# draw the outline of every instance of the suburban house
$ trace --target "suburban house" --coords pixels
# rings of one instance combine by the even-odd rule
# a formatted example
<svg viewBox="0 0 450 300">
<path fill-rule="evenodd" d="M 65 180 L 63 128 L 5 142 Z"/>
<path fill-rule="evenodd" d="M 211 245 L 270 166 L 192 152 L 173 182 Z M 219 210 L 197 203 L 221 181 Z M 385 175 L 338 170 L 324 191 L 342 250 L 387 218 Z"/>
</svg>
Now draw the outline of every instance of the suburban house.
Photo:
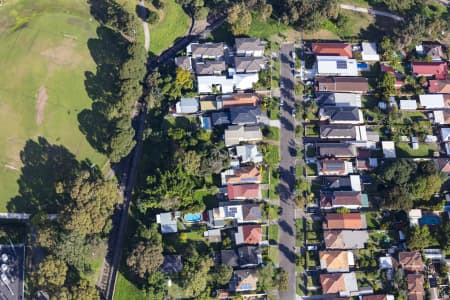
<svg viewBox="0 0 450 300">
<path fill-rule="evenodd" d="M 259 245 L 262 241 L 262 229 L 261 225 L 242 225 L 237 227 L 238 231 L 235 234 L 235 244 L 238 245 L 244 244 Z"/>
<path fill-rule="evenodd" d="M 160 271 L 165 274 L 169 274 L 181 272 L 183 268 L 183 265 L 181 255 L 164 255 L 164 259 L 162 264 L 159 268 Z"/>
<path fill-rule="evenodd" d="M 369 238 L 368 232 L 364 230 L 325 230 L 324 235 L 325 245 L 327 249 L 361 249 L 365 248 L 365 244 L 368 242 Z"/>
<path fill-rule="evenodd" d="M 175 62 L 176 66 L 183 69 L 188 71 L 192 71 L 193 70 L 191 57 L 187 56 L 178 56 L 180 57 L 175 57 Z"/>
<path fill-rule="evenodd" d="M 396 154 L 395 143 L 394 141 L 383 141 L 381 142 L 382 146 L 383 154 L 385 158 L 396 158 Z"/>
<path fill-rule="evenodd" d="M 395 300 L 395 297 L 393 295 L 387 294 L 379 294 L 375 295 L 366 295 L 362 297 L 362 300 Z"/>
<path fill-rule="evenodd" d="M 198 112 L 199 110 L 199 100 L 196 98 L 181 98 L 176 104 L 176 113 L 179 114 L 193 114 Z"/>
<path fill-rule="evenodd" d="M 368 79 L 363 77 L 316 77 L 317 85 L 317 91 L 322 92 L 334 92 L 353 93 L 366 94 L 369 88 L 368 83 Z"/>
<path fill-rule="evenodd" d="M 361 98 L 361 94 L 347 93 L 342 93 L 322 92 L 318 92 L 315 99 L 316 103 L 320 106 L 342 106 L 361 107 L 362 105 Z"/>
<path fill-rule="evenodd" d="M 433 113 L 434 119 L 434 123 L 437 124 L 445 125 L 450 124 L 450 111 L 448 110 L 434 110 Z"/>
<path fill-rule="evenodd" d="M 224 134 L 225 144 L 228 147 L 235 145 L 237 145 L 242 142 L 254 142 L 261 141 L 263 138 L 262 133 L 259 126 L 254 125 L 246 126 L 236 125 L 232 125 L 234 126 L 230 126 L 226 129 Z"/>
<path fill-rule="evenodd" d="M 253 291 L 257 289 L 258 276 L 258 272 L 257 269 L 246 269 L 244 270 L 235 270 L 229 284 L 230 291 L 235 292 L 240 292 Z"/>
<path fill-rule="evenodd" d="M 353 271 L 349 273 L 340 273 L 324 274 L 320 274 L 320 280 L 322 288 L 322 292 L 324 295 L 331 294 L 336 294 L 340 296 L 350 296 L 358 294 L 358 287 L 356 275 Z"/>
<path fill-rule="evenodd" d="M 450 128 L 441 128 L 441 138 L 445 148 L 447 156 L 448 155 L 450 155 Z"/>
<path fill-rule="evenodd" d="M 413 74 L 417 76 L 434 77 L 434 79 L 440 79 L 444 80 L 447 79 L 448 71 L 448 69 L 447 62 L 443 61 L 445 62 L 413 62 L 412 65 L 412 70 Z"/>
<path fill-rule="evenodd" d="M 196 75 L 222 75 L 226 70 L 226 66 L 225 61 L 213 61 L 208 60 L 204 61 L 196 61 L 194 65 L 194 70 Z"/>
<path fill-rule="evenodd" d="M 224 52 L 225 47 L 224 43 L 201 43 L 203 44 L 196 43 L 192 43 L 187 46 L 186 51 L 187 55 L 190 56 L 195 59 L 209 59 L 213 60 L 222 59 L 225 54 L 225 50 Z"/>
<path fill-rule="evenodd" d="M 417 110 L 417 104 L 416 100 L 400 100 L 400 110 Z"/>
<path fill-rule="evenodd" d="M 233 184 L 256 183 L 261 183 L 262 177 L 260 172 L 258 168 L 254 166 L 243 166 L 245 167 L 241 167 L 238 169 L 230 169 L 223 172 L 225 181 L 224 179 L 222 182 L 224 184 Z"/>
<path fill-rule="evenodd" d="M 227 187 L 227 193 L 228 199 L 232 200 L 233 199 L 259 199 L 261 198 L 261 194 L 260 185 L 258 184 L 252 183 L 248 183 L 246 184 L 228 184 Z"/>
<path fill-rule="evenodd" d="M 338 208 L 343 207 L 350 209 L 358 209 L 368 207 L 368 201 L 367 194 L 363 194 L 358 191 L 334 191 L 332 192 L 322 192 L 320 198 L 320 205 L 321 209 L 334 209 Z"/>
<path fill-rule="evenodd" d="M 333 125 L 320 125 L 320 138 L 327 140 L 348 140 L 363 141 L 367 141 L 367 135 L 366 126 L 362 125 L 363 126 L 345 125 Z"/>
<path fill-rule="evenodd" d="M 352 144 L 342 143 L 320 143 L 316 144 L 316 146 L 319 150 L 318 152 L 320 157 L 326 157 L 347 158 L 352 158 L 356 157 L 357 153 L 356 146 Z"/>
<path fill-rule="evenodd" d="M 218 207 L 212 209 L 208 211 L 208 218 L 210 226 L 216 228 L 220 228 L 225 227 L 228 221 L 234 221 L 239 224 L 250 223 L 260 223 L 262 219 L 261 216 L 261 206 L 258 204 L 239 204 L 237 205 L 222 205 Z"/>
<path fill-rule="evenodd" d="M 420 105 L 420 106 L 425 108 L 428 109 L 441 109 L 445 107 L 446 106 L 444 98 L 445 97 L 441 94 L 427 94 L 423 95 L 419 95 Z"/>
<path fill-rule="evenodd" d="M 329 176 L 321 178 L 323 179 L 322 189 L 330 191 L 335 190 L 361 191 L 361 183 L 360 176 L 358 175 L 352 175 L 348 176 Z"/>
<path fill-rule="evenodd" d="M 221 111 L 217 111 L 219 112 L 213 112 L 211 115 L 211 122 L 214 127 L 216 126 L 229 125 L 230 123 L 230 121 L 229 112 Z"/>
<path fill-rule="evenodd" d="M 239 106 L 256 106 L 258 102 L 259 98 L 256 94 L 248 93 L 238 93 L 240 94 L 236 94 L 217 96 L 217 102 L 221 103 L 220 107 L 223 108 L 229 108 Z"/>
<path fill-rule="evenodd" d="M 314 55 L 324 55 L 341 56 L 345 57 L 352 58 L 352 47 L 350 43 L 313 43 L 312 46 L 312 51 Z"/>
<path fill-rule="evenodd" d="M 432 58 L 432 60 L 441 60 L 443 57 L 445 60 L 445 53 L 444 53 L 442 45 L 437 43 L 424 43 L 416 46 L 416 53 L 420 55 L 427 56 Z"/>
<path fill-rule="evenodd" d="M 264 69 L 265 67 L 265 61 L 263 58 L 259 57 L 251 57 L 247 56 L 243 57 L 239 56 L 235 56 L 234 59 L 234 67 L 237 73 L 255 73 L 260 71 Z"/>
<path fill-rule="evenodd" d="M 231 93 L 235 90 L 247 90 L 252 89 L 254 84 L 259 81 L 258 73 L 248 73 L 240 74 L 235 73 L 228 76 L 212 75 L 197 76 L 197 88 L 199 94 L 222 93 L 224 94 Z"/>
<path fill-rule="evenodd" d="M 367 228 L 365 215 L 360 213 L 327 213 L 323 225 L 324 230 L 339 229 L 365 229 Z"/>
<path fill-rule="evenodd" d="M 376 62 L 380 60 L 380 57 L 377 51 L 377 48 L 375 43 L 363 42 L 361 43 L 362 49 L 361 53 L 362 57 L 362 60 L 365 61 L 371 61 Z"/>
<path fill-rule="evenodd" d="M 413 251 L 409 252 L 399 252 L 399 264 L 402 268 L 404 270 L 410 272 L 420 272 L 424 270 L 424 265 L 420 251 Z"/>
<path fill-rule="evenodd" d="M 395 78 L 395 83 L 394 85 L 395 89 L 401 89 L 401 88 L 404 84 L 403 75 L 395 70 L 393 67 L 385 64 L 381 64 L 381 72 L 386 73 L 391 73 Z"/>
<path fill-rule="evenodd" d="M 247 56 L 262 57 L 264 54 L 265 49 L 265 45 L 261 43 L 260 39 L 256 38 L 236 38 L 235 40 L 236 54 L 238 56 Z"/>
<path fill-rule="evenodd" d="M 261 110 L 259 106 L 238 106 L 236 107 L 232 107 L 229 109 L 230 113 L 230 122 L 231 124 L 240 125 L 247 125 L 259 123 L 259 122 L 261 115 Z"/>
<path fill-rule="evenodd" d="M 321 269 L 325 269 L 326 271 L 331 273 L 336 272 L 349 272 L 350 268 L 355 265 L 354 254 L 350 251 L 329 250 L 325 251 L 320 251 L 319 254 L 320 265 Z"/>
<path fill-rule="evenodd" d="M 259 152 L 257 145 L 242 145 L 240 146 L 236 146 L 235 149 L 234 153 L 235 157 L 239 158 L 242 163 L 252 162 L 255 163 L 259 163 L 263 161 L 263 156 L 261 152 Z"/>
<path fill-rule="evenodd" d="M 340 159 L 324 159 L 320 161 L 319 168 L 319 175 L 346 175 L 350 173 L 353 173 L 353 166 L 351 161 L 348 161 Z"/>
<path fill-rule="evenodd" d="M 408 299 L 411 300 L 421 300 L 425 299 L 425 295 L 424 284 L 425 283 L 424 276 L 423 274 L 408 274 L 407 277 L 408 295 Z"/>
<path fill-rule="evenodd" d="M 336 56 L 316 56 L 317 74 L 319 76 L 358 76 L 357 61 L 354 59 L 350 59 L 346 57 Z"/>
<path fill-rule="evenodd" d="M 180 216 L 180 212 L 176 211 L 178 212 L 169 212 L 158 214 L 157 213 L 156 218 L 157 224 L 161 224 L 161 232 L 162 234 L 171 233 L 175 233 L 178 231 L 177 224 L 177 220 Z"/>
<path fill-rule="evenodd" d="M 428 89 L 429 93 L 435 93 L 450 94 L 450 80 L 429 80 L 429 84 Z"/>
<path fill-rule="evenodd" d="M 246 245 L 247 246 L 242 246 L 236 249 L 228 250 L 221 250 L 221 260 L 222 264 L 228 265 L 232 267 L 238 267 L 242 268 L 255 267 L 262 264 L 262 256 L 260 248 L 258 246 L 254 246 Z"/>
<path fill-rule="evenodd" d="M 331 124 L 360 124 L 364 123 L 363 112 L 357 107 L 346 107 L 329 106 L 325 107 L 319 109 L 319 116 L 321 121 L 327 121 Z"/>
</svg>

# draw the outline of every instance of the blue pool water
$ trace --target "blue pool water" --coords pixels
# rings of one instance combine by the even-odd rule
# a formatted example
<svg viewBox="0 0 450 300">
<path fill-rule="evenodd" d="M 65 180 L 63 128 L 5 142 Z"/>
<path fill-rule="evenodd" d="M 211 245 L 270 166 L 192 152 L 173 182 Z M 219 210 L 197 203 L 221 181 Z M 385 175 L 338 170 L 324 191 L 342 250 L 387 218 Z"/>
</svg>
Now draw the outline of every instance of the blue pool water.
<svg viewBox="0 0 450 300">
<path fill-rule="evenodd" d="M 184 220 L 188 222 L 198 222 L 202 220 L 202 214 L 187 214 L 185 215 L 184 216 Z"/>
<path fill-rule="evenodd" d="M 367 69 L 369 67 L 367 63 L 363 62 L 359 62 L 358 64 L 357 62 L 357 68 L 362 69 Z"/>
<path fill-rule="evenodd" d="M 419 219 L 419 224 L 422 225 L 438 225 L 442 222 L 441 221 L 439 216 L 423 216 L 423 217 Z"/>
</svg>

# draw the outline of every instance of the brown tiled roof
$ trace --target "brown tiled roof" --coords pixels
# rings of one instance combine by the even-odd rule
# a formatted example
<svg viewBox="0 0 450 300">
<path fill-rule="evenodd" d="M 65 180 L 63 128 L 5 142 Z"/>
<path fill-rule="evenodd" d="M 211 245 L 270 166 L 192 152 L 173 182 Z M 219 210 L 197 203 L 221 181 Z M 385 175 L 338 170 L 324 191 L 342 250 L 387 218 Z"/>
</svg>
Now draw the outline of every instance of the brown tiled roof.
<svg viewBox="0 0 450 300">
<path fill-rule="evenodd" d="M 318 83 L 318 91 L 341 92 L 348 92 L 363 93 L 367 93 L 369 87 L 367 78 L 361 77 L 317 77 L 316 79 Z"/>
<path fill-rule="evenodd" d="M 345 162 L 344 160 L 334 159 L 326 159 L 321 161 L 322 167 L 322 172 L 325 173 L 329 172 L 334 173 L 339 172 L 337 173 L 344 174 L 345 174 Z"/>
<path fill-rule="evenodd" d="M 242 167 L 239 169 L 235 170 L 233 175 L 226 176 L 226 182 L 229 184 L 243 183 L 247 180 L 251 180 L 253 182 L 260 182 L 261 180 L 261 174 L 258 168 L 257 167 L 253 167 L 249 166 L 251 167 Z"/>
<path fill-rule="evenodd" d="M 227 187 L 228 198 L 231 199 L 243 199 L 241 198 L 250 199 L 258 199 L 260 196 L 260 191 L 259 184 L 244 184 L 236 185 L 228 184 Z"/>
<path fill-rule="evenodd" d="M 322 290 L 323 294 L 332 294 L 347 290 L 346 289 L 343 273 L 334 273 L 332 274 L 321 274 L 320 277 L 320 281 L 322 286 Z"/>
<path fill-rule="evenodd" d="M 257 95 L 256 94 L 248 93 L 243 93 L 241 94 L 235 94 L 224 96 L 222 96 L 223 108 L 228 108 L 236 106 L 246 106 L 251 105 L 255 106 L 257 103 L 259 99 Z"/>
<path fill-rule="evenodd" d="M 432 93 L 439 93 L 450 94 L 450 80 L 429 80 L 429 92 Z"/>
<path fill-rule="evenodd" d="M 421 271 L 424 269 L 424 265 L 421 254 L 419 251 L 413 251 L 409 252 L 399 252 L 399 262 L 403 269 L 407 271 L 413 271 L 411 272 Z"/>
<path fill-rule="evenodd" d="M 322 261 L 326 267 L 326 269 L 331 270 L 348 269 L 349 267 L 348 255 L 348 251 L 330 250 L 326 251 L 320 251 L 319 254 L 319 258 L 322 266 Z"/>
<path fill-rule="evenodd" d="M 341 214 L 337 213 L 330 213 L 326 215 L 326 219 L 324 223 L 324 229 L 362 229 L 366 228 L 364 220 L 364 215 L 357 213 L 345 213 Z"/>
<path fill-rule="evenodd" d="M 387 295 L 385 294 L 381 294 L 377 295 L 371 295 L 363 296 L 363 300 L 385 300 L 387 299 Z"/>
<path fill-rule="evenodd" d="M 257 204 L 244 204 L 246 205 L 242 205 L 242 209 L 243 219 L 245 221 L 252 221 L 257 222 L 261 221 L 261 206 Z"/>
<path fill-rule="evenodd" d="M 312 52 L 316 55 L 327 55 L 342 56 L 346 56 L 350 58 L 352 58 L 352 48 L 350 43 L 313 43 L 312 46 Z"/>
<path fill-rule="evenodd" d="M 437 165 L 440 172 L 449 173 L 450 173 L 450 160 L 446 158 L 438 158 L 436 162 L 437 162 Z"/>
<path fill-rule="evenodd" d="M 259 225 L 244 225 L 243 227 L 242 225 L 243 233 L 244 244 L 257 244 L 261 243 L 262 239 L 262 227 Z"/>
<path fill-rule="evenodd" d="M 333 194 L 333 204 L 336 205 L 361 205 L 362 203 L 362 196 L 361 192 L 353 191 L 335 191 Z"/>
<path fill-rule="evenodd" d="M 413 300 L 413 299 L 418 300 L 423 300 L 425 295 L 424 286 L 424 275 L 422 274 L 410 274 L 407 276 L 408 288 L 408 299 Z"/>
</svg>

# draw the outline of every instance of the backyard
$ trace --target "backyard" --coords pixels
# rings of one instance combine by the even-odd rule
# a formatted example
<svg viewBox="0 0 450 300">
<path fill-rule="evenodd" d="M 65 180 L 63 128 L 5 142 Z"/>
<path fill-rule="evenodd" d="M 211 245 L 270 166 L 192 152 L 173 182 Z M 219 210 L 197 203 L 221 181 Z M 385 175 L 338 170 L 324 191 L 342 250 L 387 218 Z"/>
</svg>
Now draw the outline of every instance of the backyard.
<svg viewBox="0 0 450 300">
<path fill-rule="evenodd" d="M 9 2 L 1 8 L 0 23 L 0 64 L 5 71 L 0 74 L 2 85 L 0 92 L 0 116 L 2 120 L 0 128 L 0 211 L 6 211 L 7 202 L 19 192 L 17 182 L 22 165 L 20 154 L 27 140 L 42 136 L 51 143 L 64 145 L 81 160 L 87 158 L 101 167 L 105 166 L 106 158 L 93 149 L 79 129 L 78 113 L 86 108 L 90 108 L 92 102 L 85 89 L 85 71 L 95 71 L 95 65 L 88 47 L 88 40 L 96 37 L 96 29 L 98 25 L 90 16 L 88 3 L 81 0 L 66 1 L 60 0 L 42 0 L 38 1 L 24 0 Z"/>
</svg>

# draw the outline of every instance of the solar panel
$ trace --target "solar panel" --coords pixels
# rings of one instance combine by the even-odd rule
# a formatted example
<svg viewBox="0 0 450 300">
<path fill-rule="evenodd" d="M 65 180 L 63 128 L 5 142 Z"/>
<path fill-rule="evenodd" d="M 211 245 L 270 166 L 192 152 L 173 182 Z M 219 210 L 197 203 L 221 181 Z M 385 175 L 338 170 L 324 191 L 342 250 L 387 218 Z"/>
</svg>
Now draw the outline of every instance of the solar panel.
<svg viewBox="0 0 450 300">
<path fill-rule="evenodd" d="M 337 69 L 347 69 L 347 62 L 342 60 L 340 61 L 336 61 L 337 67 Z"/>
</svg>

